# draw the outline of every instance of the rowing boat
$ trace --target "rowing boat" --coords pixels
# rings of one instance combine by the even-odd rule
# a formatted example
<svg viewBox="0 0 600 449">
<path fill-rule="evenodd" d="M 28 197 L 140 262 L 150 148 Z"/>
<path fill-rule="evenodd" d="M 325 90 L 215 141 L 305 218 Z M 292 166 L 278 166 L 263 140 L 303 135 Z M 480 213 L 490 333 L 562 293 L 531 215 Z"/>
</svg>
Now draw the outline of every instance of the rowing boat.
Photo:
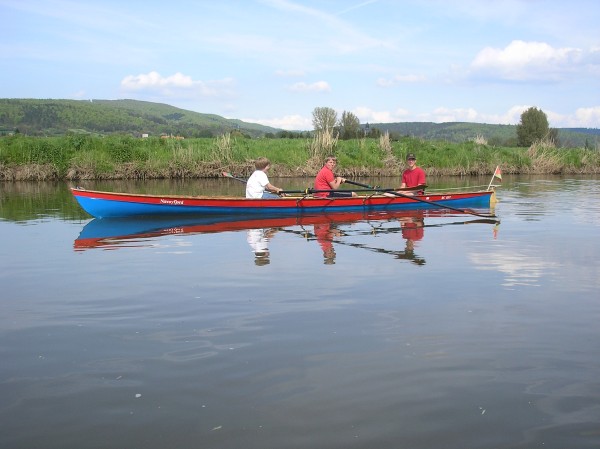
<svg viewBox="0 0 600 449">
<path fill-rule="evenodd" d="M 273 216 L 359 211 L 402 210 L 440 208 L 489 208 L 494 190 L 468 192 L 427 193 L 411 196 L 407 195 L 387 196 L 376 192 L 351 198 L 328 198 L 316 197 L 308 194 L 271 199 L 251 199 L 239 197 L 160 195 L 110 192 L 89 190 L 78 187 L 70 190 L 79 204 L 86 212 L 97 218 L 107 218 L 137 216 L 176 215 L 225 216 L 236 215 Z"/>
</svg>

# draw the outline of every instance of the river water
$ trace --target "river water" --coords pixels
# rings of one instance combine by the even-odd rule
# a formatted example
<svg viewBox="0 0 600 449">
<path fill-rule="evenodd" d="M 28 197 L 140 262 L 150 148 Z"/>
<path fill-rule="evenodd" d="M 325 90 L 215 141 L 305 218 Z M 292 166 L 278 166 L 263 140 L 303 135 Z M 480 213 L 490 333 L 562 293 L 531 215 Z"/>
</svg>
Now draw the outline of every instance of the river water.
<svg viewBox="0 0 600 449">
<path fill-rule="evenodd" d="M 223 222 L 212 220 L 93 220 L 81 211 L 65 185 L 4 184 L 0 201 L 0 312 L 0 448 L 245 448 L 457 448 L 600 448 L 600 179 L 591 177 L 510 177 L 505 174 L 495 209 L 500 225 L 450 211 L 286 220 Z M 85 185 L 113 190 L 242 192 L 239 185 L 217 181 Z M 458 179 L 430 184 L 475 184 L 482 180 Z"/>
</svg>

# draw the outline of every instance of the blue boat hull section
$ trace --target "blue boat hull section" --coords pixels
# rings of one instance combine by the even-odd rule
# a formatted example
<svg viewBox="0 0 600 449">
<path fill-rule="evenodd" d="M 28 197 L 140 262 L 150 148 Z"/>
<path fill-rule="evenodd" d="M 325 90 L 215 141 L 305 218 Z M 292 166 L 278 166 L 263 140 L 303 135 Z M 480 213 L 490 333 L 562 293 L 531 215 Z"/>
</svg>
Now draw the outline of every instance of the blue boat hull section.
<svg viewBox="0 0 600 449">
<path fill-rule="evenodd" d="M 423 202 L 352 205 L 318 206 L 304 207 L 300 206 L 290 207 L 235 207 L 168 205 L 162 204 L 148 204 L 123 201 L 118 201 L 78 196 L 76 198 L 82 208 L 91 215 L 97 217 L 115 217 L 157 215 L 185 215 L 189 214 L 204 215 L 267 215 L 271 216 L 300 214 L 305 213 L 343 212 L 363 210 L 407 210 L 439 208 L 441 206 L 448 206 L 456 208 L 474 207 L 489 208 L 490 196 L 484 196 L 461 198 L 455 198 L 448 200 L 437 200 L 435 205 Z"/>
</svg>

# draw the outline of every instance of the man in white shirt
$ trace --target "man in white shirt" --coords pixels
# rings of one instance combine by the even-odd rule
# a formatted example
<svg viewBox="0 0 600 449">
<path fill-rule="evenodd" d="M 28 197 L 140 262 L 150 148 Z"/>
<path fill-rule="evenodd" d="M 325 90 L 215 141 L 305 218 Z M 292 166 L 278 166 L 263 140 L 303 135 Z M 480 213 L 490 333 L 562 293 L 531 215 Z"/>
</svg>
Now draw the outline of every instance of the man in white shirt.
<svg viewBox="0 0 600 449">
<path fill-rule="evenodd" d="M 255 167 L 256 169 L 247 181 L 246 190 L 246 198 L 279 198 L 278 194 L 280 194 L 283 189 L 273 186 L 268 179 L 267 172 L 270 167 L 270 161 L 265 157 L 260 157 L 255 162 Z"/>
</svg>

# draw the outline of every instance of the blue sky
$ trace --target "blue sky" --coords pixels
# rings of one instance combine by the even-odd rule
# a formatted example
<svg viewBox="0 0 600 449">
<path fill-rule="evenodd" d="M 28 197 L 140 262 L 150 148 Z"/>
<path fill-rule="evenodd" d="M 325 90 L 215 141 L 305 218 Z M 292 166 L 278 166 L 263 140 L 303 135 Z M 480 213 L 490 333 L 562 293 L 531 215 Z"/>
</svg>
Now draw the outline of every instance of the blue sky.
<svg viewBox="0 0 600 449">
<path fill-rule="evenodd" d="M 546 112 L 551 127 L 600 127 L 600 3 L 595 0 L 550 1 L 534 0 L 461 1 L 325 0 L 154 1 L 94 0 L 0 0 L 0 61 L 0 98 L 117 99 L 126 98 L 159 102 L 202 113 L 208 113 L 291 130 L 312 130 L 312 112 L 316 106 L 354 113 L 362 123 L 421 121 L 441 122 L 462 121 L 483 123 L 518 124 L 522 112 L 532 105 Z"/>
</svg>

